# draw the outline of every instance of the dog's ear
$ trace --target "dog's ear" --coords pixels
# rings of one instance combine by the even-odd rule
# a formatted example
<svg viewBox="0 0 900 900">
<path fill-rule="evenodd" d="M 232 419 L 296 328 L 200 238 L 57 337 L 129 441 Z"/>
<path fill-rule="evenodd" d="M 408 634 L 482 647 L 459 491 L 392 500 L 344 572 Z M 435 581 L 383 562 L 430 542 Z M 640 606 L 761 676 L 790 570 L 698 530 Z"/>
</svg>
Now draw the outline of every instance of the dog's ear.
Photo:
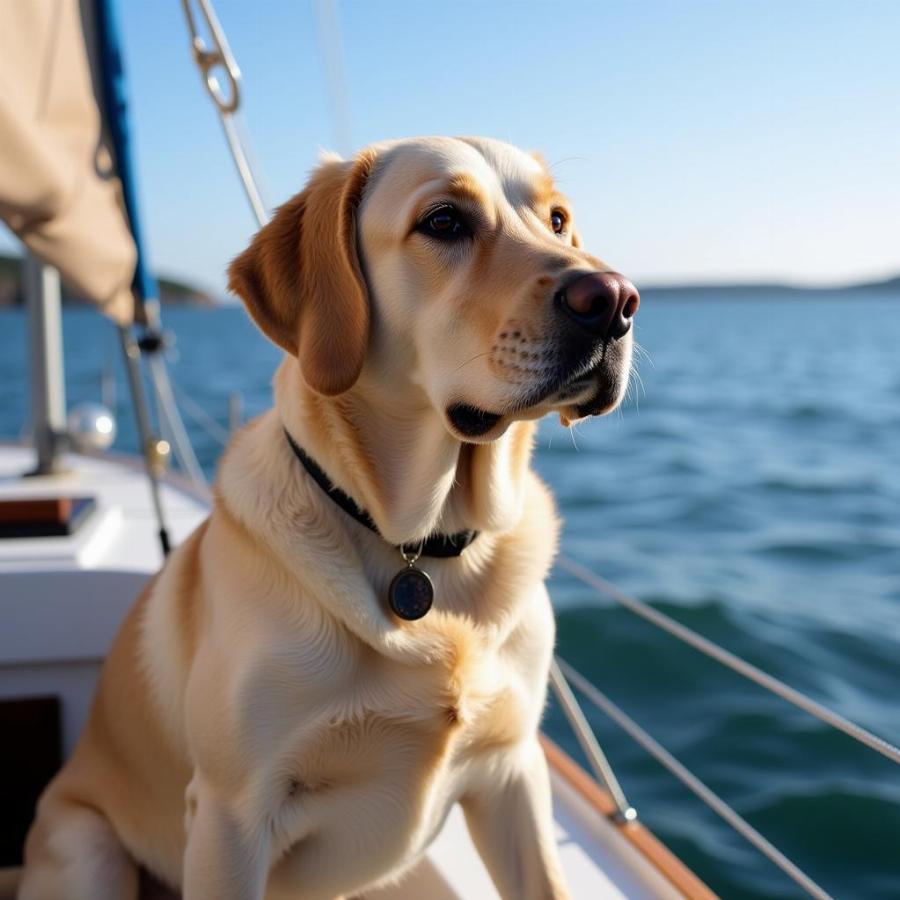
<svg viewBox="0 0 900 900">
<path fill-rule="evenodd" d="M 305 381 L 316 391 L 330 396 L 344 392 L 354 384 L 362 370 L 369 334 L 369 298 L 357 250 L 357 213 L 363 190 L 374 163 L 374 154 L 363 152 L 353 161 L 327 160 L 314 172 L 306 188 L 278 209 L 271 221 L 258 232 L 248 249 L 234 259 L 229 269 L 229 290 L 241 297 L 258 326 L 271 340 L 298 358 Z"/>
</svg>

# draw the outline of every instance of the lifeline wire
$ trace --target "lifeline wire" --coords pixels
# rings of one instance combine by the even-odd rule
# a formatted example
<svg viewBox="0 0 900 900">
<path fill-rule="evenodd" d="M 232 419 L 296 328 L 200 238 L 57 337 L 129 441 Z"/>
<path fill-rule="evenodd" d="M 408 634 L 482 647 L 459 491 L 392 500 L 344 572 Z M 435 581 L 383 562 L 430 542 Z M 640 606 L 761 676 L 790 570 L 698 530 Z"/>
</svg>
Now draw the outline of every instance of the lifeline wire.
<svg viewBox="0 0 900 900">
<path fill-rule="evenodd" d="M 564 661 L 560 661 L 560 666 L 568 680 L 580 690 L 588 700 L 612 719 L 637 743 L 641 746 L 739 834 L 754 846 L 768 859 L 816 900 L 834 900 L 831 896 L 779 850 L 728 804 L 688 769 L 602 692 L 583 676 Z"/>
<path fill-rule="evenodd" d="M 609 582 L 568 557 L 560 556 L 556 562 L 560 568 L 600 593 L 609 597 L 635 614 L 755 683 L 884 756 L 900 765 L 900 748 L 846 718 L 716 644 L 684 625 L 637 599 L 626 595 Z"/>
</svg>

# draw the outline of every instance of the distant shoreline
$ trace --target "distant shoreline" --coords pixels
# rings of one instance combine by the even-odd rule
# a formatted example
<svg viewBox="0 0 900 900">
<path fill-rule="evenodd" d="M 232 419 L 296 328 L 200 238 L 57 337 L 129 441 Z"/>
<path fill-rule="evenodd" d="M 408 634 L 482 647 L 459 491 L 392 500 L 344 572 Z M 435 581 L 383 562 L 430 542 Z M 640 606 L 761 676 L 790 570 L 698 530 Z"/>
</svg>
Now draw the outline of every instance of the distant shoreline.
<svg viewBox="0 0 900 900">
<path fill-rule="evenodd" d="M 165 306 L 216 307 L 224 305 L 206 291 L 182 280 L 158 275 L 158 281 L 161 304 Z M 0 310 L 18 308 L 24 305 L 21 277 L 21 257 L 0 253 Z M 91 306 L 90 302 L 74 294 L 63 285 L 63 304 L 71 306 Z"/>
<path fill-rule="evenodd" d="M 757 283 L 724 283 L 666 284 L 640 283 L 639 287 L 642 292 L 691 294 L 695 295 L 706 294 L 731 294 L 790 293 L 806 294 L 813 293 L 838 293 L 854 291 L 864 291 L 876 293 L 900 293 L 900 275 L 892 278 L 879 281 L 837 285 L 815 286 L 765 282 Z"/>
<path fill-rule="evenodd" d="M 682 297 L 690 296 L 699 299 L 721 298 L 723 294 L 736 298 L 787 293 L 802 295 L 827 293 L 834 294 L 851 291 L 864 291 L 876 294 L 900 293 L 900 275 L 886 280 L 834 286 L 809 286 L 781 283 L 726 283 L 660 284 L 638 282 L 639 289 L 646 294 L 663 294 Z M 237 305 L 215 297 L 207 291 L 183 280 L 160 276 L 158 279 L 161 305 L 215 308 Z M 21 257 L 0 253 L 0 309 L 21 307 L 24 301 L 21 285 Z M 76 306 L 91 305 L 64 288 L 63 301 L 68 305 Z"/>
</svg>

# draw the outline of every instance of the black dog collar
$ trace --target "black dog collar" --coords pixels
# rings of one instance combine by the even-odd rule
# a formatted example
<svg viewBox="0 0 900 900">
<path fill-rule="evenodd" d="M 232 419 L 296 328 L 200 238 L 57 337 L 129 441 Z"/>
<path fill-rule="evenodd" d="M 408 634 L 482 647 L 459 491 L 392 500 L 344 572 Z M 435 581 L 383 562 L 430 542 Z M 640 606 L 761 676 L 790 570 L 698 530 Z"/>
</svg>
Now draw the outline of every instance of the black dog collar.
<svg viewBox="0 0 900 900">
<path fill-rule="evenodd" d="M 428 575 L 413 564 L 421 557 L 450 558 L 459 556 L 479 536 L 476 530 L 466 530 L 451 535 L 435 533 L 418 544 L 401 544 L 397 548 L 407 565 L 392 580 L 389 590 L 389 603 L 395 614 L 410 621 L 426 615 L 433 602 L 433 586 Z M 370 514 L 359 506 L 349 495 L 334 484 L 322 469 L 294 440 L 285 428 L 286 438 L 294 454 L 312 478 L 331 500 L 358 522 L 380 536 L 380 532 Z"/>
</svg>

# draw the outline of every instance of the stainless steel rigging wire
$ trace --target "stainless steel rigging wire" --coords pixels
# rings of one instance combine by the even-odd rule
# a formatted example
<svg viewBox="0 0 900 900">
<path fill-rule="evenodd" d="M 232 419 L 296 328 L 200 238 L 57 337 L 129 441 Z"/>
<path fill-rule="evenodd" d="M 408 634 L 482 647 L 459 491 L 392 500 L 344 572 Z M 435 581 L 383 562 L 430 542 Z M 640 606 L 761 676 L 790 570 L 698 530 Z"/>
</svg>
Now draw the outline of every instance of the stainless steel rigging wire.
<svg viewBox="0 0 900 900">
<path fill-rule="evenodd" d="M 191 40 L 192 56 L 202 78 L 206 90 L 218 114 L 235 166 L 254 215 L 260 227 L 268 221 L 267 207 L 263 201 L 253 169 L 248 144 L 241 134 L 235 118 L 240 108 L 241 100 L 240 78 L 241 74 L 210 0 L 181 0 Z M 213 46 L 209 47 L 200 35 L 192 3 L 195 2 L 206 23 Z M 219 80 L 220 71 L 228 88 L 226 92 Z"/>
<path fill-rule="evenodd" d="M 125 368 L 132 400 L 145 470 L 147 474 L 152 504 L 158 527 L 158 535 L 164 558 L 172 548 L 161 497 L 160 474 L 155 459 L 155 449 L 151 444 L 155 443 L 140 368 L 141 352 L 130 328 L 120 325 L 117 330 L 125 364 Z"/>
<path fill-rule="evenodd" d="M 566 677 L 590 702 L 616 722 L 633 740 L 641 746 L 739 834 L 754 846 L 768 859 L 811 896 L 820 900 L 831 900 L 831 896 L 779 850 L 728 804 L 690 771 L 602 692 L 576 670 L 561 660 L 559 664 Z"/>
<path fill-rule="evenodd" d="M 614 600 L 628 610 L 732 670 L 815 717 L 900 765 L 900 748 L 846 718 L 716 644 L 684 625 L 637 599 L 625 594 L 600 576 L 562 554 L 556 562 L 560 568 L 603 595 Z"/>
<path fill-rule="evenodd" d="M 621 822 L 633 821 L 637 819 L 637 812 L 628 801 L 611 766 L 569 685 L 560 667 L 566 664 L 555 658 L 551 661 L 550 674 L 550 683 L 568 721 L 599 782 L 605 786 L 617 807 L 616 819 Z"/>
<path fill-rule="evenodd" d="M 200 487 L 207 487 L 207 482 L 180 415 L 165 362 L 159 351 L 148 355 L 148 367 L 157 405 L 157 417 L 165 436 L 171 445 L 182 468 L 193 483 Z"/>
</svg>

